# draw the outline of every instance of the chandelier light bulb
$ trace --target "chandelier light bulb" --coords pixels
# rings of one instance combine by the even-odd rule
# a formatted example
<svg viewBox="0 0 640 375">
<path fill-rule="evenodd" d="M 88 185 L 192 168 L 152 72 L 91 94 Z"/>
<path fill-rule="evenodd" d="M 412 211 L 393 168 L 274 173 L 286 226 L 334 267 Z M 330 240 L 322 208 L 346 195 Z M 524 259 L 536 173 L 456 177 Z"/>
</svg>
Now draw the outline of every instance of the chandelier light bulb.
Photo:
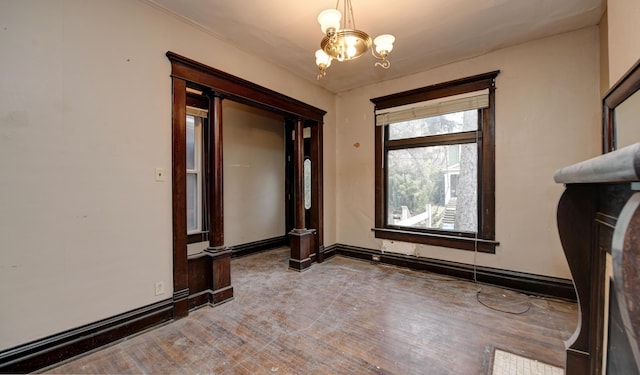
<svg viewBox="0 0 640 375">
<path fill-rule="evenodd" d="M 323 11 L 318 15 L 317 19 L 321 27 L 322 32 L 326 35 L 329 31 L 333 30 L 334 32 L 340 30 L 340 23 L 342 16 L 340 12 L 336 9 L 328 9 Z"/>
<path fill-rule="evenodd" d="M 350 58 L 354 57 L 357 51 L 355 46 L 353 45 L 348 45 L 347 49 L 346 50 L 347 57 Z"/>
<path fill-rule="evenodd" d="M 388 34 L 384 34 L 379 36 L 374 39 L 374 43 L 377 54 L 387 54 L 392 51 L 395 38 L 393 35 Z"/>
<path fill-rule="evenodd" d="M 326 54 L 323 50 L 319 49 L 320 50 L 317 50 L 315 54 L 316 58 L 316 64 L 319 68 L 320 67 L 326 68 L 330 66 L 332 58 Z"/>
</svg>

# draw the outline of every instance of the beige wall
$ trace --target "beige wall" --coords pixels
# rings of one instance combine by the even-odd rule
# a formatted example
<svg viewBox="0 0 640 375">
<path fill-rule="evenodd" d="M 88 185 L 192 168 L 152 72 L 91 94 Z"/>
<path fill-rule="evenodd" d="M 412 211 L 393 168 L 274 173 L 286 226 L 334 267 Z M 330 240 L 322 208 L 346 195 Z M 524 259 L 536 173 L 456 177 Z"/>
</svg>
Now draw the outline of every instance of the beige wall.
<svg viewBox="0 0 640 375">
<path fill-rule="evenodd" d="M 553 183 L 553 174 L 556 169 L 596 155 L 600 152 L 599 67 L 598 28 L 594 26 L 580 30 L 504 49 L 482 56 L 380 84 L 368 86 L 339 95 L 337 109 L 337 237 L 339 243 L 467 263 L 474 263 L 473 252 L 376 240 L 370 230 L 374 223 L 374 135 L 373 106 L 368 99 L 375 97 L 499 69 L 496 94 L 496 237 L 501 243 L 495 255 L 479 254 L 477 260 L 480 265 L 566 278 L 570 275 L 558 238 L 555 217 L 557 202 L 564 187 Z"/>
<path fill-rule="evenodd" d="M 224 145 L 223 149 L 224 179 L 224 236 L 226 245 L 231 246 L 285 235 L 285 162 L 284 121 L 283 117 L 227 100 L 223 100 L 223 135 Z"/>
<path fill-rule="evenodd" d="M 0 67 L 0 185 L 3 189 L 0 198 L 0 350 L 108 317 L 170 297 L 172 290 L 171 163 L 171 93 L 170 64 L 164 53 L 170 50 L 277 91 L 328 111 L 325 124 L 325 152 L 332 159 L 335 137 L 333 120 L 335 111 L 335 96 L 312 84 L 224 42 L 142 1 L 121 0 L 99 1 L 38 1 L 0 0 Z M 330 219 L 334 216 L 335 171 L 330 158 L 325 164 L 325 215 Z M 325 234 L 325 243 L 335 243 L 335 227 L 329 219 Z M 168 174 L 165 182 L 154 182 L 154 169 L 162 166 Z M 165 281 L 166 294 L 154 296 L 155 281 Z"/>
<path fill-rule="evenodd" d="M 611 86 L 617 82 L 640 58 L 640 21 L 640 1 L 636 0 L 607 0 L 608 28 L 608 44 L 609 66 L 609 82 Z"/>
<path fill-rule="evenodd" d="M 640 58 L 640 21 L 640 2 L 636 0 L 608 0 L 608 43 L 609 87 L 613 86 Z M 640 126 L 638 126 L 636 113 L 640 112 L 640 94 L 636 94 L 619 106 L 616 112 L 617 135 L 618 149 L 640 141 Z"/>
<path fill-rule="evenodd" d="M 305 80 L 222 41 L 194 25 L 190 25 L 144 1 L 0 0 L 0 66 L 0 230 L 0 350 L 134 309 L 170 297 L 172 274 L 171 223 L 171 98 L 170 65 L 164 54 L 170 50 L 326 110 L 324 129 L 324 185 L 325 245 L 340 243 L 376 248 L 384 246 L 370 232 L 373 221 L 373 109 L 369 98 L 501 68 L 497 83 L 497 237 L 502 243 L 496 255 L 479 254 L 479 264 L 569 278 L 555 228 L 555 205 L 562 189 L 551 181 L 554 169 L 599 153 L 598 32 L 594 27 L 494 52 L 480 57 L 335 96 Z M 406 251 L 419 255 L 472 263 L 471 252 L 420 246 Z M 164 167 L 168 177 L 165 182 L 154 182 L 155 167 Z M 154 282 L 165 281 L 166 294 L 154 297 Z M 394 251 L 396 244 L 385 244 Z"/>
<path fill-rule="evenodd" d="M 600 65 L 600 95 L 602 98 L 610 86 L 609 79 L 609 57 L 608 34 L 608 14 L 605 9 L 605 11 L 601 17 L 599 25 L 599 45 L 600 57 L 599 61 Z"/>
</svg>

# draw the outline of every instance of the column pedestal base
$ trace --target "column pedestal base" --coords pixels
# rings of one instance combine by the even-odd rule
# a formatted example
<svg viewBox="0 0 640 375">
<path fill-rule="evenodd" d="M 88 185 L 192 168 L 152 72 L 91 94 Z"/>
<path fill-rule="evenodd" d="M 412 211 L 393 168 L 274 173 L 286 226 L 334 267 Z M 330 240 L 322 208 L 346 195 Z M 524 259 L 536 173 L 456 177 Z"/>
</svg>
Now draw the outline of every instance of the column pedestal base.
<svg viewBox="0 0 640 375">
<path fill-rule="evenodd" d="M 312 262 L 310 256 L 314 233 L 312 230 L 302 229 L 295 229 L 289 233 L 290 239 L 290 245 L 291 251 L 289 261 L 289 268 L 300 272 L 309 268 Z"/>
</svg>

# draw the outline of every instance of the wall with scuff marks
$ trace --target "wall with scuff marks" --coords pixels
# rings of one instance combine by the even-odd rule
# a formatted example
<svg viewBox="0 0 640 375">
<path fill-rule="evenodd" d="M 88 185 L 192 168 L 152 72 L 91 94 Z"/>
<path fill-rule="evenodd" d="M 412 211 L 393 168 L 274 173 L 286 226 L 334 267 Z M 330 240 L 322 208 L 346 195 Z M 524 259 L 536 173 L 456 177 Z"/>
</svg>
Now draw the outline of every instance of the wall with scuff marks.
<svg viewBox="0 0 640 375">
<path fill-rule="evenodd" d="M 598 28 L 595 26 L 499 50 L 476 58 L 451 64 L 421 73 L 339 94 L 337 105 L 337 239 L 339 243 L 472 264 L 474 260 L 474 252 L 375 239 L 371 229 L 374 225 L 374 127 L 372 98 L 495 70 L 502 70 L 496 81 L 496 238 L 501 244 L 494 254 L 478 254 L 476 263 L 485 266 L 564 278 L 571 278 L 561 247 L 556 227 L 556 205 L 564 187 L 553 182 L 553 173 L 559 168 L 600 154 L 599 57 Z"/>
<path fill-rule="evenodd" d="M 224 171 L 224 229 L 225 245 L 230 246 L 286 235 L 285 215 L 285 144 L 284 117 L 235 102 L 225 100 L 222 106 L 224 153 L 223 157 Z"/>
<path fill-rule="evenodd" d="M 0 301 L 0 350 L 5 349 L 169 298 L 172 293 L 171 156 L 171 91 L 170 64 L 164 53 L 172 51 L 328 111 L 324 124 L 325 176 L 325 216 L 335 217 L 334 122 L 335 96 L 305 80 L 229 44 L 145 2 L 126 0 L 94 1 L 24 1 L 0 0 L 0 187 Z M 335 223 L 329 219 L 325 225 L 325 244 L 335 243 Z M 155 167 L 165 168 L 166 182 L 154 182 Z M 154 296 L 154 282 L 165 281 L 166 294 Z"/>
</svg>

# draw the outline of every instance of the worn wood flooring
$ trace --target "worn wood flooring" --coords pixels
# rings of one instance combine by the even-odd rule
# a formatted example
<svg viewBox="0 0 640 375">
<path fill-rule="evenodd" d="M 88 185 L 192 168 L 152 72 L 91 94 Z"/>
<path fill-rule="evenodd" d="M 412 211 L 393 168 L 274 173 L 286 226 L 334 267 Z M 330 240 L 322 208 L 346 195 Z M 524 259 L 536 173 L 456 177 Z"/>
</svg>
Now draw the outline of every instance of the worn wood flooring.
<svg viewBox="0 0 640 375">
<path fill-rule="evenodd" d="M 518 316 L 493 310 L 479 303 L 476 294 L 479 289 L 491 306 L 521 312 L 526 306 L 522 295 L 497 288 L 431 274 L 341 257 L 335 257 L 302 273 L 287 270 L 288 249 L 276 249 L 232 261 L 232 282 L 235 292 L 235 300 L 214 308 L 204 307 L 184 318 L 46 371 L 52 374 L 399 374 L 489 374 L 494 347 L 561 367 L 564 361 L 564 340 L 571 336 L 577 324 L 578 311 L 575 303 L 531 297 L 529 311 Z"/>
</svg>

